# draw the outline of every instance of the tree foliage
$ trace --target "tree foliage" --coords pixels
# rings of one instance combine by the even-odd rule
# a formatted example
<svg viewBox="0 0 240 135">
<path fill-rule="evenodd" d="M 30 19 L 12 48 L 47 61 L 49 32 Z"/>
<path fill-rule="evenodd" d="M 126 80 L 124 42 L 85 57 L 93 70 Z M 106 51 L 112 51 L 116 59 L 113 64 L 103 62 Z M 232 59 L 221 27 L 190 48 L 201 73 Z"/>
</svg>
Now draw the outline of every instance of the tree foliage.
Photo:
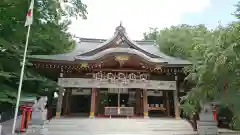
<svg viewBox="0 0 240 135">
<path fill-rule="evenodd" d="M 33 15 L 34 19 L 30 34 L 29 41 L 28 54 L 54 54 L 67 52 L 71 50 L 75 47 L 75 42 L 71 34 L 67 32 L 68 27 L 71 23 L 70 18 L 75 17 L 86 19 L 87 12 L 85 3 L 84 5 L 81 0 L 35 0 Z M 0 103 L 3 102 L 14 103 L 16 98 L 19 79 L 21 67 L 22 57 L 25 45 L 27 28 L 24 26 L 26 14 L 31 0 L 4 0 L 0 2 Z M 56 83 L 40 75 L 31 68 L 31 63 L 27 62 L 24 76 L 23 89 L 23 93 L 37 93 L 46 88 L 53 88 L 57 87 Z"/>
<path fill-rule="evenodd" d="M 150 29 L 150 32 L 144 34 L 144 38 L 147 40 L 151 39 L 155 39 L 151 37 L 157 37 L 156 40 L 160 50 L 172 56 L 179 57 L 191 61 L 193 65 L 184 69 L 190 74 L 185 78 L 189 81 L 195 84 L 195 87 L 185 96 L 181 98 L 185 101 L 182 106 L 186 114 L 190 115 L 198 111 L 199 106 L 199 102 L 212 101 L 216 101 L 229 107 L 235 115 L 234 119 L 232 123 L 234 128 L 240 128 L 240 104 L 239 100 L 240 96 L 240 56 L 240 22 L 233 22 L 226 26 L 218 26 L 217 28 L 209 30 L 203 25 L 190 26 L 185 24 L 177 26 L 173 26 L 159 31 L 156 29 Z M 238 4 L 236 14 L 237 18 L 240 18 L 239 15 L 240 7 Z"/>
</svg>

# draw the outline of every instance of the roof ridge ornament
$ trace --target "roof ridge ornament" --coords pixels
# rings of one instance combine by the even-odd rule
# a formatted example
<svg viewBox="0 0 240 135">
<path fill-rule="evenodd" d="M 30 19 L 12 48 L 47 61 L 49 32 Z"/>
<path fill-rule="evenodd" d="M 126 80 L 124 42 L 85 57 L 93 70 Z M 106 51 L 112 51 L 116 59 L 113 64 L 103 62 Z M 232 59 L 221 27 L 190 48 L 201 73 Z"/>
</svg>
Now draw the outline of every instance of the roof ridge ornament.
<svg viewBox="0 0 240 135">
<path fill-rule="evenodd" d="M 125 33 L 125 29 L 122 25 L 122 21 L 120 21 L 120 25 L 116 27 L 115 32 L 115 34 L 120 33 L 118 32 Z"/>
</svg>

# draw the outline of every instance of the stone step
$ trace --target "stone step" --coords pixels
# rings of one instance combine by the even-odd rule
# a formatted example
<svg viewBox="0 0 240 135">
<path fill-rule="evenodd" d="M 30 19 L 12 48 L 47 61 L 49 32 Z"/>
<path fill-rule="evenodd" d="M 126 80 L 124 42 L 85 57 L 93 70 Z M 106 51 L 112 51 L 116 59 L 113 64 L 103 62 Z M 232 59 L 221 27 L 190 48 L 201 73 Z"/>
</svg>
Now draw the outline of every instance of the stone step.
<svg viewBox="0 0 240 135">
<path fill-rule="evenodd" d="M 95 122 L 93 123 L 97 122 L 100 123 L 104 121 L 105 122 L 114 122 L 116 119 L 114 118 L 110 119 L 112 118 L 97 119 L 99 118 L 95 119 L 91 119 L 87 118 L 87 119 L 70 120 L 53 119 L 50 123 L 50 124 L 53 123 L 76 123 L 74 122 L 78 123 L 81 122 L 79 123 L 86 122 Z M 125 118 L 121 119 L 117 119 L 119 121 L 127 123 L 130 121 L 130 122 L 134 122 L 141 123 L 141 122 L 146 123 L 150 123 L 150 125 L 153 121 L 154 123 L 154 120 L 148 119 L 144 119 L 134 120 L 130 118 L 129 119 Z M 168 120 L 170 121 L 163 120 L 159 120 L 159 123 L 168 124 L 174 123 L 175 124 L 181 124 L 188 125 L 189 123 L 187 121 L 183 120 Z"/>
<path fill-rule="evenodd" d="M 107 118 L 100 119 L 78 118 L 70 119 L 66 118 L 68 119 L 54 119 L 50 122 L 48 124 L 44 125 L 45 129 L 47 129 L 47 133 L 43 135 L 69 135 L 67 134 L 76 135 L 82 135 L 80 134 L 89 135 L 130 135 L 128 134 L 135 135 L 161 135 L 159 134 L 168 135 L 194 135 L 197 133 L 192 131 L 192 127 L 191 126 L 188 122 L 184 120 L 166 119 L 119 119 L 105 119 Z"/>
<path fill-rule="evenodd" d="M 147 123 L 143 123 L 131 122 L 127 123 L 126 121 L 126 123 L 124 122 L 123 124 L 130 124 L 139 125 L 143 125 L 151 127 L 167 126 L 169 126 L 170 125 L 174 127 L 174 126 L 179 127 L 191 127 L 191 125 L 187 123 L 188 124 L 184 124 L 170 123 L 160 123 L 153 125 L 155 124 Z M 75 122 L 70 123 L 70 122 L 68 123 L 53 123 L 45 124 L 50 126 L 53 125 L 57 125 L 61 126 L 68 125 L 66 126 L 77 125 L 84 125 L 86 122 L 79 123 Z M 91 126 L 102 124 L 99 122 L 94 123 L 92 122 L 87 123 L 93 125 Z M 105 122 L 105 124 L 109 125 L 113 124 L 117 124 L 113 122 Z"/>
<path fill-rule="evenodd" d="M 191 131 L 192 129 L 188 127 L 166 127 L 168 126 L 163 127 L 159 126 L 160 127 L 150 127 L 146 126 L 146 127 L 141 129 L 140 127 L 108 127 L 108 130 L 114 131 L 115 130 L 119 130 L 123 131 L 127 130 L 136 131 L 189 131 L 189 130 Z M 105 130 L 104 127 L 100 126 L 83 127 L 79 126 L 64 126 L 66 127 L 62 126 L 45 126 L 45 128 L 47 128 L 51 131 L 59 130 L 60 131 L 68 129 L 69 130 L 88 130 L 93 129 L 95 131 L 103 131 Z"/>
<path fill-rule="evenodd" d="M 66 129 L 66 128 L 70 130 L 71 128 L 71 130 L 86 129 L 102 130 L 103 130 L 103 127 L 95 126 L 91 126 L 91 128 L 87 128 L 83 126 L 84 127 L 77 126 L 73 127 L 75 126 L 70 127 L 68 126 L 62 127 L 64 126 L 59 127 L 61 126 L 44 126 L 47 128 L 57 130 L 57 129 L 61 130 L 62 129 Z M 147 127 L 147 126 L 145 127 L 151 130 L 153 129 L 156 130 L 163 130 L 161 131 L 170 130 L 188 130 L 192 128 L 184 127 L 153 127 L 155 128 L 151 127 Z M 117 129 L 121 129 L 126 130 L 124 129 L 128 130 L 126 129 L 137 130 L 141 130 L 140 127 L 125 127 L 119 128 L 121 127 L 117 128 L 119 127 L 114 128 L 116 127 L 113 128 L 109 127 L 108 129 L 114 130 Z"/>
<path fill-rule="evenodd" d="M 206 135 L 204 134 L 212 135 L 216 135 L 218 133 L 217 122 L 215 121 L 201 121 L 203 120 L 197 122 L 198 126 L 198 131 L 199 135 Z"/>
<path fill-rule="evenodd" d="M 148 127 L 140 129 L 142 128 L 138 127 L 128 128 L 123 127 L 125 128 L 114 128 L 108 127 L 108 130 L 131 130 L 136 131 L 141 130 L 156 131 L 181 131 L 179 130 L 186 131 L 190 131 L 188 130 L 192 131 L 188 128 L 178 128 L 164 127 L 154 128 L 150 128 Z M 83 127 L 68 127 L 64 128 L 54 127 L 44 127 L 47 128 L 52 131 L 55 130 L 60 130 L 60 131 L 65 129 L 66 131 L 66 129 L 71 130 L 78 130 L 93 129 L 95 131 L 103 131 L 105 130 L 104 127 L 93 127 L 91 128 L 87 127 L 89 128 Z"/>
<path fill-rule="evenodd" d="M 196 123 L 200 126 L 204 125 L 205 126 L 217 126 L 217 122 L 215 121 L 199 121 Z"/>
<path fill-rule="evenodd" d="M 48 131 L 46 132 L 45 133 L 45 134 L 50 135 L 68 135 L 66 134 L 73 135 L 89 135 L 87 134 L 96 135 L 159 135 L 159 133 L 149 131 L 145 131 L 143 132 L 144 131 L 139 132 L 133 131 L 125 131 L 127 132 L 121 131 L 101 131 L 103 132 L 99 131 L 99 132 L 94 131 L 88 132 L 90 131 L 64 131 L 66 132 L 58 131 Z M 177 131 L 161 131 L 161 134 L 164 135 L 196 135 L 196 132 L 191 132 L 181 131 L 175 132 Z"/>
</svg>

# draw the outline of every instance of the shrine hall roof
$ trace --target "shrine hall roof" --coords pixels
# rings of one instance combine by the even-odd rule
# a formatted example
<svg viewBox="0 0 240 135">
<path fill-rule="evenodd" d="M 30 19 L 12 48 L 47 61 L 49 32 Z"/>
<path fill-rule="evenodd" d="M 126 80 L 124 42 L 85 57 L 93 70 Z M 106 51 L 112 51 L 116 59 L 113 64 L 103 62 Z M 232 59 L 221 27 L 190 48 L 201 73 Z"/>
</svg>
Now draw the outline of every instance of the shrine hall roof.
<svg viewBox="0 0 240 135">
<path fill-rule="evenodd" d="M 74 50 L 68 53 L 63 54 L 51 55 L 33 55 L 29 57 L 33 59 L 46 60 L 68 61 L 73 61 L 77 59 L 84 60 L 95 60 L 107 54 L 114 53 L 128 53 L 137 55 L 151 62 L 156 63 L 166 63 L 169 65 L 176 65 L 181 66 L 188 65 L 192 64 L 189 61 L 180 59 L 178 58 L 169 56 L 162 52 L 155 43 L 154 41 L 148 40 L 147 41 L 143 40 L 138 40 L 132 41 L 127 35 L 125 31 L 125 28 L 120 25 L 120 26 L 117 27 L 113 37 L 107 40 L 105 39 L 83 38 L 78 38 L 78 42 L 76 45 Z M 99 50 L 112 43 L 119 44 L 119 46 L 112 48 L 110 48 Z"/>
</svg>

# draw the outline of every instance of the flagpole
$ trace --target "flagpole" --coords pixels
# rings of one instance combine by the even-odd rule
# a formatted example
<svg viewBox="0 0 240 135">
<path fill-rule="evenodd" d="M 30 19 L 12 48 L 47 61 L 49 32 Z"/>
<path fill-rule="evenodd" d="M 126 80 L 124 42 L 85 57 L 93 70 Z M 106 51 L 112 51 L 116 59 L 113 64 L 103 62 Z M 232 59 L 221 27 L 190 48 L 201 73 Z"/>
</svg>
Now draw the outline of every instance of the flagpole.
<svg viewBox="0 0 240 135">
<path fill-rule="evenodd" d="M 20 79 L 19 83 L 18 92 L 16 105 L 15 109 L 14 122 L 13 120 L 12 134 L 16 133 L 15 132 L 16 124 L 17 116 L 19 108 L 19 105 L 21 94 L 22 85 L 23 81 L 24 71 L 26 59 L 28 45 L 28 41 L 31 27 L 31 25 L 28 25 L 28 29 L 26 39 L 24 54 L 23 59 L 21 66 L 22 66 L 21 69 Z"/>
</svg>

